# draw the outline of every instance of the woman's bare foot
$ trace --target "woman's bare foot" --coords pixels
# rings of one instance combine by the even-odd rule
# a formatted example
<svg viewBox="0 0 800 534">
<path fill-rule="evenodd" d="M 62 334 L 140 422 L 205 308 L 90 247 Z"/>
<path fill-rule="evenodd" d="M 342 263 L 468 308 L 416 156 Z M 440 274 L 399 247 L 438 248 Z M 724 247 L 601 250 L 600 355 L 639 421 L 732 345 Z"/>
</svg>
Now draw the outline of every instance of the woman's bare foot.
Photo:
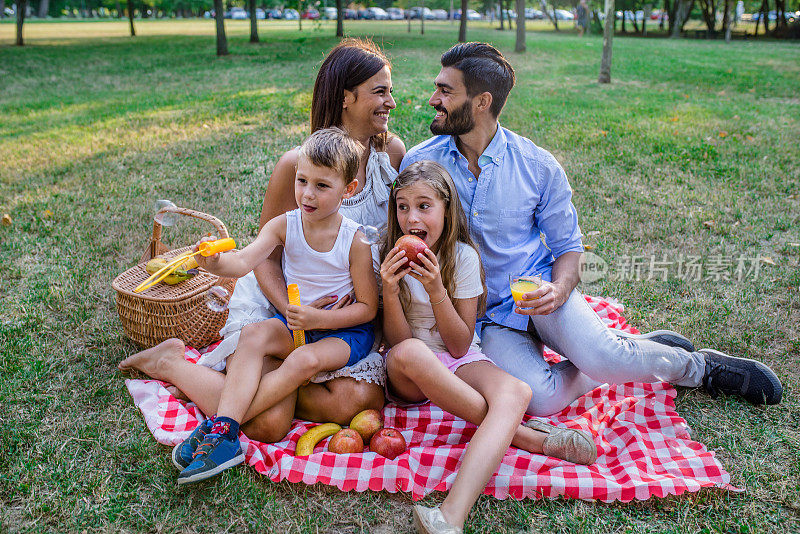
<svg viewBox="0 0 800 534">
<path fill-rule="evenodd" d="M 133 370 L 139 371 L 155 379 L 165 380 L 159 371 L 160 365 L 172 359 L 177 358 L 184 359 L 185 345 L 182 341 L 176 338 L 171 338 L 155 346 L 132 355 L 120 362 L 117 367 L 122 371 L 127 372 Z"/>
</svg>

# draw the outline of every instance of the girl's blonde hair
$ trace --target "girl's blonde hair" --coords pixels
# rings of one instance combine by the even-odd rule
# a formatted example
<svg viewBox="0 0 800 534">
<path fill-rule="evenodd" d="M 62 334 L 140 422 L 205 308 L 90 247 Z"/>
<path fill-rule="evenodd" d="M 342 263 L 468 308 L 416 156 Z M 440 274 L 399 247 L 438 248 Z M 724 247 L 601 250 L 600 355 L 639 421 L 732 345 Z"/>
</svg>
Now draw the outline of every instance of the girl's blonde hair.
<svg viewBox="0 0 800 534">
<path fill-rule="evenodd" d="M 442 233 L 437 244 L 437 255 L 443 284 L 451 299 L 455 292 L 457 242 L 462 242 L 478 251 L 469 234 L 467 223 L 454 182 L 446 169 L 436 162 L 424 160 L 410 165 L 400 173 L 392 186 L 389 202 L 386 236 L 381 248 L 381 261 L 383 261 L 396 242 L 403 234 L 397 219 L 397 192 L 416 183 L 422 183 L 429 186 L 445 204 L 444 223 Z M 481 282 L 484 292 L 479 298 L 478 309 L 478 317 L 482 316 L 485 310 L 486 291 L 484 270 L 481 264 L 480 270 Z M 400 280 L 400 298 L 405 310 L 411 300 L 405 281 Z"/>
</svg>

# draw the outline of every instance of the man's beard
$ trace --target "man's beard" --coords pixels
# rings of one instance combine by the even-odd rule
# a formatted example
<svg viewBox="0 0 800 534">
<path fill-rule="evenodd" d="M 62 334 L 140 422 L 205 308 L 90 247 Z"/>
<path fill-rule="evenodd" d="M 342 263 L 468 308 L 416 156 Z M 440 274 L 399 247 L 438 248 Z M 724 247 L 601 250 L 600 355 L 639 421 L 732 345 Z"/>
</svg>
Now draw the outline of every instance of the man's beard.
<svg viewBox="0 0 800 534">
<path fill-rule="evenodd" d="M 474 128 L 475 124 L 471 109 L 471 102 L 467 101 L 461 106 L 450 112 L 441 107 L 433 108 L 439 111 L 445 111 L 444 123 L 433 120 L 430 126 L 431 132 L 435 135 L 452 135 L 456 136 L 465 134 L 469 132 Z"/>
</svg>

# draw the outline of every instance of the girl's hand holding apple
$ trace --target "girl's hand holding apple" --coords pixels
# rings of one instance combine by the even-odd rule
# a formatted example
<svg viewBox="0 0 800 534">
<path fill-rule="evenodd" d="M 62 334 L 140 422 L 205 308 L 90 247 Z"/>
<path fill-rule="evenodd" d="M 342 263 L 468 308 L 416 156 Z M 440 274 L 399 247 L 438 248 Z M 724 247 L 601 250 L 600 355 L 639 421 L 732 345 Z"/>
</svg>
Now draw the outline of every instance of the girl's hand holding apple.
<svg viewBox="0 0 800 534">
<path fill-rule="evenodd" d="M 382 280 L 382 285 L 384 294 L 397 295 L 399 292 L 399 281 L 407 274 L 411 271 L 408 260 L 404 251 L 397 247 L 395 247 L 389 251 L 385 260 L 381 265 L 380 272 Z"/>
<path fill-rule="evenodd" d="M 440 301 L 442 297 L 445 293 L 445 289 L 441 277 L 440 268 L 435 254 L 427 247 L 424 252 L 417 254 L 417 258 L 412 259 L 410 275 L 422 283 L 432 302 Z"/>
</svg>

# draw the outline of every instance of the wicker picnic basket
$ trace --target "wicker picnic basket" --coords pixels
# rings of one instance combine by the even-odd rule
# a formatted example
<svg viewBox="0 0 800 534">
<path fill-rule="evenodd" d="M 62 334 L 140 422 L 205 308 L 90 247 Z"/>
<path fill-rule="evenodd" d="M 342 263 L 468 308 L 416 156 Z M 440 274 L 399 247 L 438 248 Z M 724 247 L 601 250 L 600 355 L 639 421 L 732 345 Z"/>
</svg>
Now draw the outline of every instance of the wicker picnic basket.
<svg viewBox="0 0 800 534">
<path fill-rule="evenodd" d="M 173 285 L 159 283 L 141 293 L 134 293 L 133 289 L 150 276 L 145 268 L 147 261 L 156 256 L 171 258 L 190 250 L 191 246 L 170 250 L 161 241 L 162 226 L 157 215 L 150 244 L 137 265 L 125 271 L 114 279 L 112 286 L 116 293 L 117 310 L 126 335 L 137 344 L 147 348 L 173 337 L 179 338 L 187 345 L 198 348 L 205 347 L 220 339 L 219 331 L 227 320 L 228 310 L 214 311 L 206 305 L 208 292 L 214 286 L 220 286 L 227 290 L 228 296 L 232 295 L 236 280 L 218 277 L 200 268 L 198 274 L 186 281 Z M 158 215 L 170 212 L 203 220 L 214 226 L 220 238 L 229 237 L 226 226 L 216 217 L 186 208 L 167 206 L 158 211 Z"/>
</svg>

